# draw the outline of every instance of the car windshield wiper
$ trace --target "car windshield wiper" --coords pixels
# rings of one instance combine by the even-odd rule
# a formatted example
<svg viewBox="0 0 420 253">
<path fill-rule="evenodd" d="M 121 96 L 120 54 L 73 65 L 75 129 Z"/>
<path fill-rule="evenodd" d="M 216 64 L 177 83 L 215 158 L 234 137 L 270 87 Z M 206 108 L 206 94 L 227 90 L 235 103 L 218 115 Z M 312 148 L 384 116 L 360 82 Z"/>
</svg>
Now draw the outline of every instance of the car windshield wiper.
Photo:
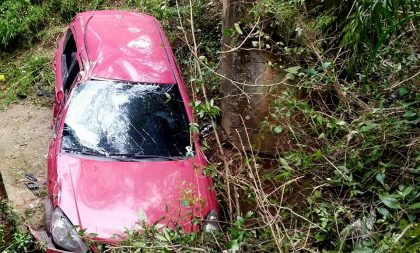
<svg viewBox="0 0 420 253">
<path fill-rule="evenodd" d="M 107 154 L 106 153 L 100 152 L 100 151 L 85 147 L 82 147 L 78 148 L 62 148 L 62 150 L 66 152 L 77 153 L 85 155 L 98 156 L 105 156 L 106 158 Z"/>
<path fill-rule="evenodd" d="M 123 158 L 117 157 L 111 157 L 110 154 L 109 154 L 85 147 L 81 147 L 83 148 L 63 148 L 62 150 L 66 152 L 76 153 L 79 154 L 93 156 L 104 157 L 109 158 L 114 160 L 123 161 L 132 161 L 132 159 Z"/>
<path fill-rule="evenodd" d="M 126 157 L 132 159 L 149 159 L 168 160 L 172 161 L 175 160 L 180 160 L 185 158 L 182 156 L 167 156 L 151 155 L 136 153 L 110 153 L 109 156 L 111 157 L 115 156 L 120 157 Z"/>
</svg>

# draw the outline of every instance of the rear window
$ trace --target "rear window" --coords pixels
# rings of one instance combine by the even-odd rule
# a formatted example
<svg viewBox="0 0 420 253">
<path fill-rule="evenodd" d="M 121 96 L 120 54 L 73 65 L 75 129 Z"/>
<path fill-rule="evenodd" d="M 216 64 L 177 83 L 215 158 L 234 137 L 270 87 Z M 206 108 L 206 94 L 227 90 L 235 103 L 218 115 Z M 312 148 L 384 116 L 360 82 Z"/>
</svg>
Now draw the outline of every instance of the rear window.
<svg viewBox="0 0 420 253">
<path fill-rule="evenodd" d="M 139 154 L 171 157 L 176 156 L 185 156 L 187 149 L 190 145 L 189 126 L 185 108 L 177 85 L 159 84 L 135 84 L 112 81 L 103 81 L 91 80 L 79 85 L 72 95 L 65 121 L 62 143 L 62 149 L 77 149 L 84 148 L 102 153 L 123 154 Z"/>
</svg>

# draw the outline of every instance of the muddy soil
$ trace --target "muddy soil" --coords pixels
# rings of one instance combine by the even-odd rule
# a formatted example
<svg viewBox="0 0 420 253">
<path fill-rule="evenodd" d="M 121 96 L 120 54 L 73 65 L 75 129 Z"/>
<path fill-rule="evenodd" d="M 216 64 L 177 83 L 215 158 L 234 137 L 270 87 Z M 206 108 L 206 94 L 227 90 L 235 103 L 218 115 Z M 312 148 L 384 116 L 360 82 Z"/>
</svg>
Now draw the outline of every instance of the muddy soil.
<svg viewBox="0 0 420 253">
<path fill-rule="evenodd" d="M 51 132 L 52 110 L 48 107 L 44 107 L 32 104 L 31 102 L 21 102 L 19 103 L 10 105 L 4 111 L 0 111 L 0 170 L 10 203 L 16 210 L 20 214 L 26 218 L 25 223 L 35 228 L 41 226 L 43 214 L 43 194 L 45 197 L 45 188 L 44 184 L 47 175 L 46 158 Z M 37 183 L 40 187 L 36 194 L 27 188 L 25 184 L 28 180 L 25 176 L 26 173 L 30 173 L 38 179 Z"/>
</svg>

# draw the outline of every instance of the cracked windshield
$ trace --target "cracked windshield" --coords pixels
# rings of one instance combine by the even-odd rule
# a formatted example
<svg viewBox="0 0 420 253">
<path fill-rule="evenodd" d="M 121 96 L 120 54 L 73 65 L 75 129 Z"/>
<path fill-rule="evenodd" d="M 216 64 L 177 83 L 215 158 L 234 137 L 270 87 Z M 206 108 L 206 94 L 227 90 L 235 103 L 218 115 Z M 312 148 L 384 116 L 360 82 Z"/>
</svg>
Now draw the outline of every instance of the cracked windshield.
<svg viewBox="0 0 420 253">
<path fill-rule="evenodd" d="M 65 120 L 62 143 L 62 150 L 89 150 L 104 154 L 128 155 L 133 154 L 170 157 L 177 156 L 184 156 L 190 143 L 188 127 L 188 121 L 184 105 L 177 86 L 165 84 L 134 84 L 111 81 L 99 81 L 95 80 L 82 83 L 73 93 Z"/>
</svg>

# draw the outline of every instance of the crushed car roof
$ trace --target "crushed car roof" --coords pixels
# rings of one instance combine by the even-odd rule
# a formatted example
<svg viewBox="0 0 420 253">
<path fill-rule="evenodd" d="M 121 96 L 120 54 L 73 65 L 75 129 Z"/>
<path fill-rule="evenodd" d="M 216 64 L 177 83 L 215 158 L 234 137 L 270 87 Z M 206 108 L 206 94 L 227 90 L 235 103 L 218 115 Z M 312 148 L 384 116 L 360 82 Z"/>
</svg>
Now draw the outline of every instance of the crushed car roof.
<svg viewBox="0 0 420 253">
<path fill-rule="evenodd" d="M 73 21 L 73 25 L 79 45 L 83 45 L 84 53 L 87 59 L 88 69 L 88 74 L 90 78 L 102 78 L 120 80 L 132 82 L 172 84 L 176 84 L 176 78 L 174 75 L 172 53 L 168 43 L 159 22 L 154 17 L 142 14 L 125 11 L 93 11 L 78 14 Z"/>
</svg>

